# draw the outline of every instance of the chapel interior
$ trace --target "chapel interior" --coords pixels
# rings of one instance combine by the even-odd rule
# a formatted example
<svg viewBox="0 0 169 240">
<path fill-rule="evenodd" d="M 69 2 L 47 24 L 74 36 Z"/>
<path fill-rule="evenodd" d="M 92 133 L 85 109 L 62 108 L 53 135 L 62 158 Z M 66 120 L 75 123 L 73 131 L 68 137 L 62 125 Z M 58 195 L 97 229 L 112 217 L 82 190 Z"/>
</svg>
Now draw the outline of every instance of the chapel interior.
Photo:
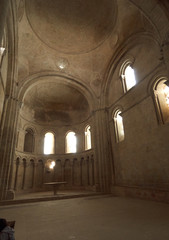
<svg viewBox="0 0 169 240">
<path fill-rule="evenodd" d="M 169 0 L 163 0 L 47 0 L 0 0 L 0 201 L 15 200 L 18 194 L 38 193 L 51 190 L 51 186 L 44 184 L 54 182 L 67 183 L 60 186 L 61 190 L 90 192 L 97 193 L 110 193 L 116 196 L 131 197 L 165 202 L 169 202 Z"/>
</svg>

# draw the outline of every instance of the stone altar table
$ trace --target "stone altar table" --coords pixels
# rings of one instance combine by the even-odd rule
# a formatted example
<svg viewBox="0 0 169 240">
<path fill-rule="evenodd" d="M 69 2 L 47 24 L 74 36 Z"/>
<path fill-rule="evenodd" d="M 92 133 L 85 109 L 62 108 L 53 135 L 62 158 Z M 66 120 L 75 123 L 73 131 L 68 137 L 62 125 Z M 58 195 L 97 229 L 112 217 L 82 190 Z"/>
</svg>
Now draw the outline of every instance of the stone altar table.
<svg viewBox="0 0 169 240">
<path fill-rule="evenodd" d="M 68 183 L 66 182 L 51 182 L 47 183 L 44 183 L 44 185 L 49 185 L 53 187 L 54 195 L 57 195 L 57 192 L 60 186 Z"/>
</svg>

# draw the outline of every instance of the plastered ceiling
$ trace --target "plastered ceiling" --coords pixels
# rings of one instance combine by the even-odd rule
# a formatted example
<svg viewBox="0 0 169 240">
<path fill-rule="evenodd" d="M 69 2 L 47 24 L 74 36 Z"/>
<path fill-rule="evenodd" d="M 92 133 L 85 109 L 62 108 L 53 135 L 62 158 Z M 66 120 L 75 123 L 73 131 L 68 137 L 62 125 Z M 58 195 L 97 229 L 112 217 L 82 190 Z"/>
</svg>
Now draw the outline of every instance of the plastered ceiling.
<svg viewBox="0 0 169 240">
<path fill-rule="evenodd" d="M 39 86 L 35 88 L 30 86 L 31 90 L 25 93 L 24 99 L 28 112 L 34 112 L 33 118 L 30 113 L 29 117 L 37 121 L 44 119 L 44 121 L 50 122 L 60 111 L 66 124 L 67 110 L 71 107 L 81 112 L 81 116 L 86 111 L 86 118 L 89 110 L 87 101 L 83 95 L 78 93 L 77 89 L 75 89 L 70 81 L 68 81 L 69 87 L 65 87 L 65 84 L 58 85 L 57 82 L 47 85 L 51 80 L 50 76 L 48 77 L 46 73 L 51 72 L 70 79 L 74 79 L 78 84 L 88 88 L 95 98 L 99 99 L 110 62 L 117 50 L 128 37 L 140 31 L 153 31 L 151 25 L 138 9 L 129 0 L 69 0 L 50 0 L 46 1 L 42 0 L 18 0 L 18 20 L 19 24 L 18 35 L 19 39 L 18 52 L 18 83 L 22 84 L 31 76 L 39 73 L 42 77 L 45 72 L 46 82 L 42 87 L 39 80 Z M 48 117 L 39 117 L 47 113 Z M 26 112 L 24 113 L 22 108 L 22 115 L 27 116 Z M 67 119 L 73 119 L 70 115 Z M 46 97 L 51 100 L 47 102 Z M 39 106 L 37 102 L 42 102 Z M 78 106 L 80 102 L 83 106 Z"/>
<path fill-rule="evenodd" d="M 73 0 L 69 1 L 65 0 L 50 0 L 46 1 L 42 0 L 26 0 L 26 11 L 27 17 L 32 28 L 34 32 L 39 38 L 43 42 L 50 47 L 60 52 L 70 54 L 76 54 L 89 52 L 97 47 L 109 36 L 113 29 L 115 24 L 117 10 L 116 9 L 117 7 L 114 0 Z"/>
<path fill-rule="evenodd" d="M 88 103 L 86 99 L 79 91 L 72 87 L 65 84 L 57 84 L 53 81 L 47 82 L 43 81 L 43 83 L 35 85 L 30 88 L 25 96 L 24 101 L 21 112 L 22 117 L 29 121 L 34 122 L 40 124 L 44 124 L 44 123 L 52 125 L 67 125 L 74 124 L 82 122 L 88 118 L 90 114 L 90 108 Z"/>
</svg>

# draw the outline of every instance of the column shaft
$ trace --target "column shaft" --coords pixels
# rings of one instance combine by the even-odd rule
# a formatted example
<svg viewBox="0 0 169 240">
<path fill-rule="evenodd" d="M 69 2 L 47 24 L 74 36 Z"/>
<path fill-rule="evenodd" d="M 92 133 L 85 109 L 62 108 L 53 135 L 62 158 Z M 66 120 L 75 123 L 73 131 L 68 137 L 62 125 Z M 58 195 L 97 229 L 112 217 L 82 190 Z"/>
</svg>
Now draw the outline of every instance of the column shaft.
<svg viewBox="0 0 169 240">
<path fill-rule="evenodd" d="M 3 37 L 5 24 L 6 20 L 6 17 L 8 12 L 9 0 L 0 0 L 0 44 L 1 42 Z"/>
</svg>

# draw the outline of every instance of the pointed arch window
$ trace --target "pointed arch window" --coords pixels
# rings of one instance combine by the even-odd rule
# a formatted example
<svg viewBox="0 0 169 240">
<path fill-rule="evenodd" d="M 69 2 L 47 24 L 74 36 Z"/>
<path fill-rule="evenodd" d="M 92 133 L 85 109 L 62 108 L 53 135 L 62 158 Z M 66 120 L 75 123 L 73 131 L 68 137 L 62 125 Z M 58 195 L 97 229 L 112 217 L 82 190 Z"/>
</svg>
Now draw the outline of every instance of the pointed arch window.
<svg viewBox="0 0 169 240">
<path fill-rule="evenodd" d="M 91 128 L 88 124 L 88 126 L 86 126 L 85 131 L 85 150 L 87 150 L 91 149 Z"/>
<path fill-rule="evenodd" d="M 29 128 L 27 129 L 26 130 L 24 142 L 24 152 L 33 152 L 34 150 L 34 133 L 32 129 Z"/>
<path fill-rule="evenodd" d="M 115 126 L 116 140 L 118 142 L 120 142 L 124 140 L 124 132 L 123 119 L 121 113 L 121 111 L 119 110 L 117 110 L 114 115 L 114 122 Z"/>
<path fill-rule="evenodd" d="M 51 132 L 47 132 L 44 137 L 44 154 L 54 154 L 55 139 L 54 134 Z"/>
<path fill-rule="evenodd" d="M 76 153 L 77 149 L 77 140 L 75 132 L 73 132 L 71 131 L 67 133 L 66 138 L 66 153 Z"/>
<path fill-rule="evenodd" d="M 122 67 L 121 73 L 121 77 L 122 79 L 124 92 L 126 92 L 130 90 L 130 89 L 136 85 L 136 80 L 134 70 L 131 66 L 130 63 L 125 63 Z"/>
</svg>

